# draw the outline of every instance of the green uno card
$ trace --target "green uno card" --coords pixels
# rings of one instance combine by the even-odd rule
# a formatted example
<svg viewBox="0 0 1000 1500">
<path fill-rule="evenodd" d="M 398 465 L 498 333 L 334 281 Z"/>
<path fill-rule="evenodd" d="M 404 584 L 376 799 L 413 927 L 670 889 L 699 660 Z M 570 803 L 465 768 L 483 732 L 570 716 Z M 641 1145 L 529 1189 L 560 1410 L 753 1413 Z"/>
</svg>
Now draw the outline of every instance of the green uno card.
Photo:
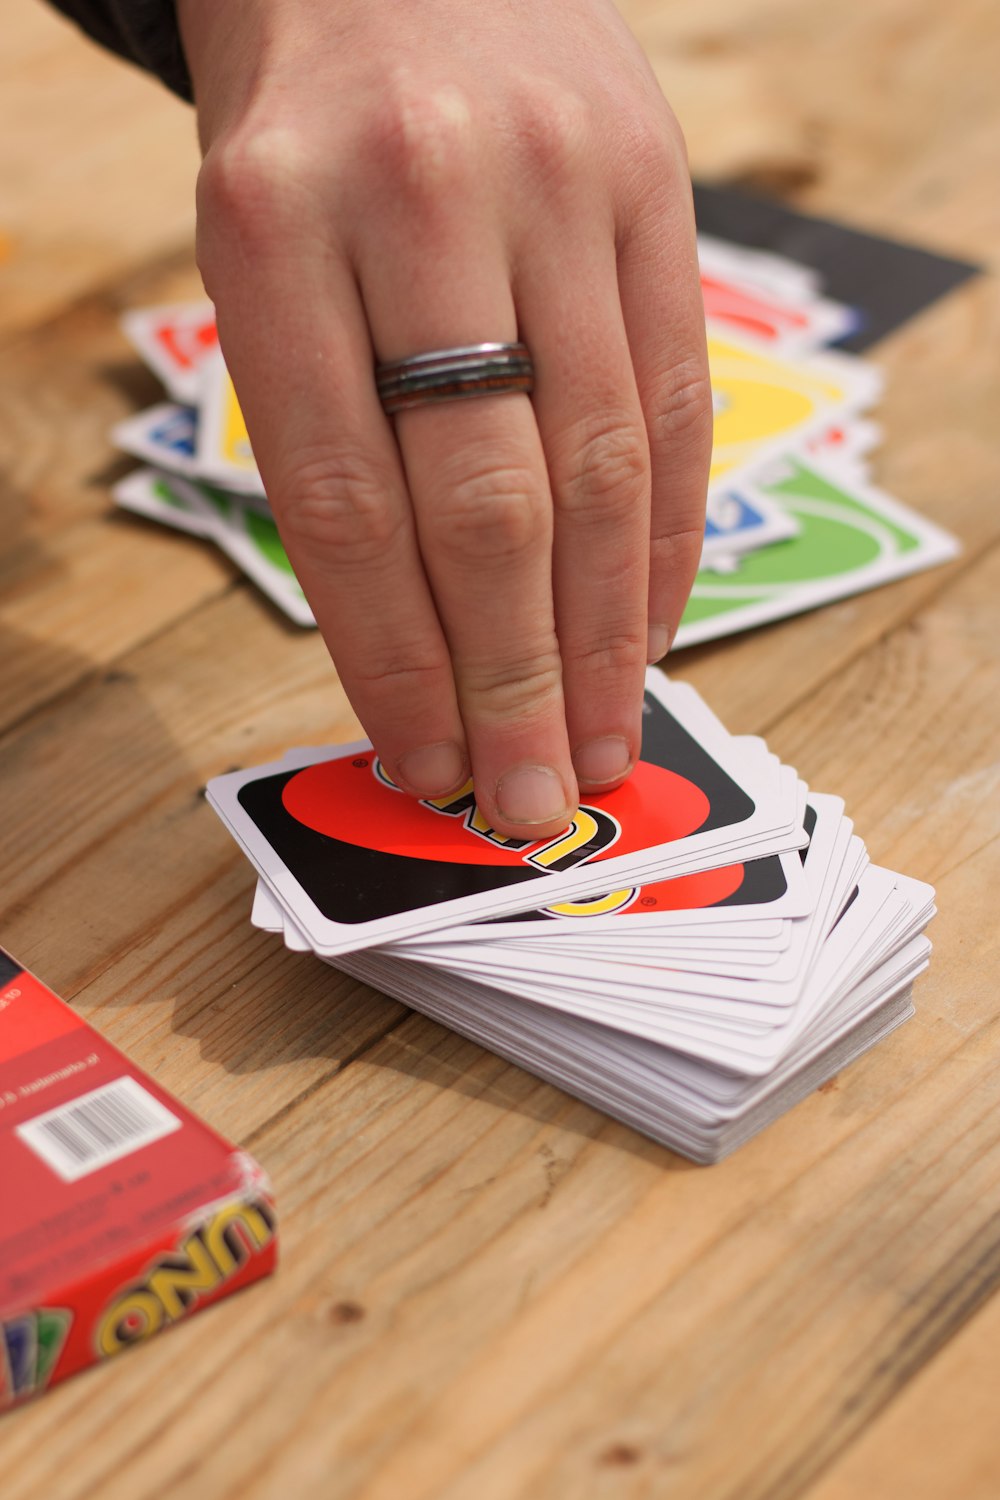
<svg viewBox="0 0 1000 1500">
<path fill-rule="evenodd" d="M 882 492 L 797 457 L 783 460 L 758 487 L 741 483 L 739 492 L 751 502 L 759 491 L 784 507 L 800 526 L 796 536 L 730 560 L 725 570 L 703 568 L 697 575 L 675 642 L 678 649 L 811 609 L 947 561 L 960 550 L 952 536 Z"/>
</svg>

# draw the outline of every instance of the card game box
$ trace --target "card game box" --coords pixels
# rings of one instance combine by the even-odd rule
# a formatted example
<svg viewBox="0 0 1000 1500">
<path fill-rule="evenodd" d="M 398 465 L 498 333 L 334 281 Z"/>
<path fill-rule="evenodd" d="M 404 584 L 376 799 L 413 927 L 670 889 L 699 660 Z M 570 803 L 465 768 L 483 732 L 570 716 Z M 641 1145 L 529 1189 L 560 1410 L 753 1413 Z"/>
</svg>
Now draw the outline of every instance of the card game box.
<svg viewBox="0 0 1000 1500">
<path fill-rule="evenodd" d="M 224 1140 L 133 1064 L 36 978 L 0 949 L 0 1412 L 93 1364 L 108 1359 L 270 1272 L 276 1264 L 277 1241 L 274 1207 L 267 1178 L 253 1159 Z"/>
</svg>

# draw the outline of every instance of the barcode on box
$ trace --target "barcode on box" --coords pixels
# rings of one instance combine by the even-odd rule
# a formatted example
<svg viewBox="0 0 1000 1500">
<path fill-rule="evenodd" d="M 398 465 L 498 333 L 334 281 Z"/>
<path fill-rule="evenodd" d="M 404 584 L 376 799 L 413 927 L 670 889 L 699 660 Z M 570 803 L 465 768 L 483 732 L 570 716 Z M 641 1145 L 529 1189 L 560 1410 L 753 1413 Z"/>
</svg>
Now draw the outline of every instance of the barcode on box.
<svg viewBox="0 0 1000 1500">
<path fill-rule="evenodd" d="M 129 1155 L 180 1128 L 182 1122 L 132 1077 L 124 1076 L 15 1127 L 16 1135 L 64 1181 L 74 1181 L 110 1163 Z"/>
</svg>

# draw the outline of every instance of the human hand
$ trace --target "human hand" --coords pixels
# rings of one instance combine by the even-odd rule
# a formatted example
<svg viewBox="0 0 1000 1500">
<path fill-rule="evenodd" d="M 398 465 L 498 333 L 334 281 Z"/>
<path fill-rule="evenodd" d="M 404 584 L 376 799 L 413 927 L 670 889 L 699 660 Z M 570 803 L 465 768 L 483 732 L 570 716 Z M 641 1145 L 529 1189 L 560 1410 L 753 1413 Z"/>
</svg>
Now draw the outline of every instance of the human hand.
<svg viewBox="0 0 1000 1500">
<path fill-rule="evenodd" d="M 681 135 L 641 52 L 608 0 L 511 0 L 491 8 L 471 0 L 178 0 L 178 15 L 194 85 L 204 157 L 198 188 L 198 257 L 257 460 L 285 545 L 354 708 L 396 784 L 418 797 L 442 796 L 474 776 L 478 806 L 498 834 L 535 840 L 567 825 L 580 799 L 619 785 L 639 756 L 644 665 L 666 653 L 700 559 L 712 416 L 688 174 Z M 384 415 L 374 386 L 375 363 L 444 347 L 521 338 L 535 359 L 535 395 L 502 395 Z"/>
</svg>

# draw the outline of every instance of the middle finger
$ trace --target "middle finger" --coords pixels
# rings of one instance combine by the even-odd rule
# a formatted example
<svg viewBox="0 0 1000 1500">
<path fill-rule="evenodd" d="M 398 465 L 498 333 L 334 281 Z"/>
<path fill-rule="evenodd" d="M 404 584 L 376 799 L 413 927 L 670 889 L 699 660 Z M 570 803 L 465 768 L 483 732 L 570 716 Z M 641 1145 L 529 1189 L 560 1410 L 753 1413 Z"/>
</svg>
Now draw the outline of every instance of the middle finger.
<svg viewBox="0 0 1000 1500">
<path fill-rule="evenodd" d="M 493 828 L 502 835 L 538 838 L 561 832 L 576 811 L 578 795 L 567 732 L 560 657 L 552 593 L 552 503 L 543 451 L 530 400 L 518 393 L 403 411 L 395 418 L 397 437 L 413 502 L 422 556 L 450 651 L 479 806 Z M 375 275 L 358 273 L 377 354 L 382 362 L 432 350 L 489 341 L 514 341 L 519 336 L 508 272 L 497 236 L 495 254 L 489 254 L 489 234 L 478 224 L 470 235 L 467 220 L 449 226 L 433 246 L 411 242 L 412 258 L 407 266 L 383 263 Z"/>
</svg>

